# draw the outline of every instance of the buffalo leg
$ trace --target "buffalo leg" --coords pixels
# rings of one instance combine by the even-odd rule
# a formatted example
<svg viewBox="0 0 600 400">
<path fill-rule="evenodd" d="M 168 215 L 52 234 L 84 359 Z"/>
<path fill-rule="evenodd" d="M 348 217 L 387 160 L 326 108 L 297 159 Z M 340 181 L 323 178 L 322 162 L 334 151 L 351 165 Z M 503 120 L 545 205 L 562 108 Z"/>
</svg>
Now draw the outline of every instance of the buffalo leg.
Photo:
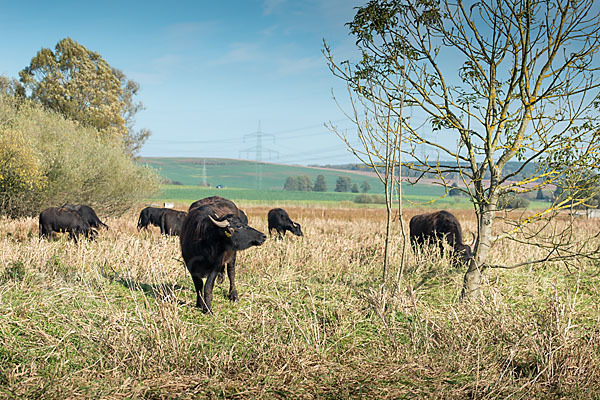
<svg viewBox="0 0 600 400">
<path fill-rule="evenodd" d="M 213 291 L 215 280 L 217 276 L 218 272 L 217 270 L 212 270 L 209 274 L 207 278 L 206 283 L 204 287 L 204 298 L 206 307 L 205 312 L 212 313 L 211 306 L 213 295 Z"/>
<path fill-rule="evenodd" d="M 42 238 L 50 239 L 52 234 L 52 231 L 49 225 L 40 224 L 40 228 L 39 237 Z"/>
<path fill-rule="evenodd" d="M 193 273 L 191 273 L 192 279 L 195 287 L 196 297 L 196 307 L 201 308 L 204 310 L 206 309 L 205 304 L 203 297 L 203 288 L 204 284 L 203 279 L 199 276 Z"/>
<path fill-rule="evenodd" d="M 229 297 L 230 301 L 235 302 L 238 300 L 238 295 L 237 290 L 235 286 L 235 269 L 236 255 L 234 254 L 231 260 L 227 265 L 227 272 L 230 284 Z"/>
<path fill-rule="evenodd" d="M 223 265 L 219 270 L 217 278 L 217 284 L 222 284 L 224 280 L 224 270 L 225 266 Z"/>
</svg>

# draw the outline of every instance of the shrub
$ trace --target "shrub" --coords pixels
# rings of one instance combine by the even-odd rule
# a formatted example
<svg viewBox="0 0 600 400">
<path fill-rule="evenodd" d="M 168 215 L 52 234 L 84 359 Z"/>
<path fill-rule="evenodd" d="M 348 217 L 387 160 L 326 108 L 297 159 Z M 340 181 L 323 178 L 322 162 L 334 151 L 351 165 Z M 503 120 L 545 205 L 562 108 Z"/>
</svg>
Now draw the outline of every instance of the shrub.
<svg viewBox="0 0 600 400">
<path fill-rule="evenodd" d="M 354 198 L 354 202 L 356 203 L 363 204 L 385 204 L 385 196 L 381 195 L 373 194 L 372 195 L 363 193 L 358 195 Z"/>
<path fill-rule="evenodd" d="M 526 208 L 529 206 L 529 202 L 526 198 L 520 197 L 512 193 L 508 193 L 501 196 L 498 200 L 498 209 L 509 209 Z"/>
<path fill-rule="evenodd" d="M 137 165 L 125 151 L 121 138 L 98 134 L 97 129 L 84 127 L 55 113 L 46 111 L 29 101 L 20 102 L 9 96 L 0 95 L 0 190 L 0 213 L 10 216 L 35 215 L 43 208 L 59 205 L 65 202 L 88 204 L 104 213 L 119 214 L 158 190 L 158 175 L 147 167 Z"/>
<path fill-rule="evenodd" d="M 455 182 L 453 185 L 452 183 L 452 188 L 448 191 L 449 196 L 462 196 L 463 194 L 463 192 L 459 189 L 457 184 Z"/>
</svg>

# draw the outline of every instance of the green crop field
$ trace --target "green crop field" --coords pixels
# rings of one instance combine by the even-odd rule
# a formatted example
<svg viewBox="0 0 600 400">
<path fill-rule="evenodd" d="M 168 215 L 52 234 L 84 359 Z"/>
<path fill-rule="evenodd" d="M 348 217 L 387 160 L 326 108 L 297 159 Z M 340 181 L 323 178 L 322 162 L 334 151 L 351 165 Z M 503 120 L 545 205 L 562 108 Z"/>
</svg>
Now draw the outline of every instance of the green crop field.
<svg viewBox="0 0 600 400">
<path fill-rule="evenodd" d="M 161 185 L 162 191 L 154 196 L 150 201 L 182 203 L 188 204 L 198 199 L 210 196 L 217 195 L 237 201 L 253 204 L 288 204 L 305 205 L 317 203 L 323 206 L 328 205 L 339 206 L 342 201 L 347 205 L 360 206 L 353 201 L 357 194 L 351 193 L 323 192 L 291 192 L 280 190 L 264 190 L 229 188 L 220 189 L 194 186 L 172 185 Z M 444 197 L 428 195 L 406 195 L 404 198 L 405 206 L 409 207 L 430 208 L 471 208 L 470 204 L 465 197 Z M 369 208 L 378 205 L 368 204 Z"/>
<path fill-rule="evenodd" d="M 334 192 L 336 181 L 340 176 L 349 177 L 353 183 L 361 184 L 365 180 L 371 187 L 369 194 L 383 194 L 383 186 L 377 177 L 359 172 L 333 170 L 309 167 L 283 165 L 242 160 L 186 158 L 142 158 L 139 162 L 156 169 L 166 182 L 171 183 L 177 182 L 177 185 L 167 184 L 162 186 L 163 190 L 155 199 L 183 201 L 197 199 L 204 196 L 216 194 L 238 200 L 267 201 L 316 202 L 325 203 L 329 202 L 352 201 L 357 194 Z M 293 192 L 283 191 L 283 186 L 287 177 L 295 175 L 307 175 L 314 181 L 318 175 L 324 175 L 328 188 L 328 192 Z M 403 195 L 414 201 L 425 202 L 444 196 L 445 190 L 442 186 L 421 184 L 412 185 L 404 183 L 403 188 Z M 204 173 L 210 187 L 202 186 Z M 454 204 L 455 199 L 446 199 L 446 202 Z M 224 189 L 214 189 L 218 185 L 222 185 Z"/>
<path fill-rule="evenodd" d="M 371 185 L 370 193 L 383 193 L 383 186 L 377 177 L 349 171 L 341 171 L 299 166 L 295 166 L 267 163 L 258 163 L 254 161 L 243 160 L 202 158 L 143 158 L 139 161 L 157 170 L 164 178 L 173 182 L 177 181 L 185 185 L 199 185 L 203 183 L 204 165 L 206 169 L 206 182 L 212 186 L 221 185 L 231 188 L 237 188 L 271 190 L 282 190 L 287 177 L 295 175 L 308 175 L 313 182 L 318 175 L 324 175 L 329 190 L 333 191 L 339 176 L 350 177 L 353 183 L 359 183 L 366 181 Z"/>
<path fill-rule="evenodd" d="M 371 187 L 368 194 L 383 194 L 383 186 L 377 177 L 360 172 L 346 171 L 256 162 L 244 160 L 187 158 L 142 158 L 139 162 L 156 169 L 166 182 L 179 184 L 163 184 L 159 193 L 148 200 L 157 202 L 164 201 L 180 203 L 190 203 L 206 196 L 219 195 L 233 200 L 254 204 L 293 204 L 302 205 L 315 204 L 336 206 L 343 202 L 348 206 L 358 206 L 353 202 L 357 194 L 348 192 L 342 193 L 334 191 L 338 177 L 343 176 L 351 178 L 353 184 L 367 181 Z M 432 208 L 438 209 L 447 208 L 469 209 L 473 207 L 466 197 L 452 197 L 446 195 L 445 188 L 439 185 L 403 183 L 403 198 L 405 207 Z M 329 192 L 310 192 L 284 191 L 283 186 L 287 177 L 293 175 L 307 175 L 314 181 L 319 174 L 324 175 Z M 548 203 L 531 201 L 528 209 L 543 209 Z M 211 186 L 200 186 L 206 168 L 206 180 Z M 215 185 L 221 185 L 225 188 L 217 189 Z M 369 203 L 368 207 L 377 206 Z M 259 183 L 259 172 L 262 177 Z"/>
</svg>

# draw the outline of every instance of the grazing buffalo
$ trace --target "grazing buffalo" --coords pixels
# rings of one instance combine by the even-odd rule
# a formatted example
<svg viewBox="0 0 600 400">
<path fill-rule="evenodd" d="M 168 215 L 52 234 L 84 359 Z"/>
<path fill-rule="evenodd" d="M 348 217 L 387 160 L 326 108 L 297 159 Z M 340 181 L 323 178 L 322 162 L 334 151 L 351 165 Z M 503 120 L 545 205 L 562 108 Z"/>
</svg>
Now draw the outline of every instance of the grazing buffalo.
<svg viewBox="0 0 600 400">
<path fill-rule="evenodd" d="M 183 211 L 179 211 L 170 209 L 165 209 L 161 217 L 160 222 L 160 227 L 161 233 L 169 235 L 178 236 L 180 235 L 184 219 L 187 215 L 187 213 Z"/>
<path fill-rule="evenodd" d="M 51 238 L 53 232 L 69 232 L 69 238 L 77 242 L 80 233 L 83 233 L 85 237 L 93 240 L 97 232 L 91 228 L 87 221 L 82 218 L 79 213 L 63 208 L 51 207 L 42 211 L 39 216 L 39 237 Z"/>
<path fill-rule="evenodd" d="M 196 307 L 200 307 L 205 312 L 212 313 L 211 306 L 214 283 L 217 276 L 227 266 L 227 272 L 230 283 L 229 298 L 232 302 L 237 300 L 238 296 L 235 284 L 235 270 L 236 252 L 254 246 L 260 246 L 266 239 L 266 235 L 248 226 L 246 215 L 231 201 L 218 196 L 214 196 L 194 203 L 184 221 L 180 238 L 180 242 L 183 259 L 194 283 L 196 294 Z M 207 278 L 204 286 L 203 278 Z"/>
<path fill-rule="evenodd" d="M 416 215 L 409 222 L 411 244 L 415 250 L 417 246 L 421 246 L 427 242 L 436 242 L 443 251 L 442 239 L 445 238 L 455 253 L 459 254 L 465 263 L 474 256 L 470 246 L 463 243 L 463 239 L 461 227 L 459 222 L 454 215 L 447 211 L 443 210 L 431 213 Z"/>
<path fill-rule="evenodd" d="M 94 210 L 90 206 L 84 205 L 74 205 L 66 204 L 61 207 L 68 210 L 77 212 L 85 221 L 87 221 L 90 227 L 98 229 L 102 227 L 109 229 L 107 225 L 102 222 L 98 217 Z"/>
<path fill-rule="evenodd" d="M 285 235 L 286 231 L 290 231 L 293 234 L 297 236 L 303 236 L 300 224 L 293 222 L 290 218 L 288 214 L 284 209 L 280 208 L 273 208 L 268 213 L 268 226 L 269 234 L 272 235 L 272 231 L 275 230 L 281 239 Z"/>
<path fill-rule="evenodd" d="M 152 225 L 160 227 L 161 218 L 166 208 L 146 207 L 140 213 L 137 226 L 138 231 L 142 229 L 148 229 L 148 225 Z"/>
</svg>

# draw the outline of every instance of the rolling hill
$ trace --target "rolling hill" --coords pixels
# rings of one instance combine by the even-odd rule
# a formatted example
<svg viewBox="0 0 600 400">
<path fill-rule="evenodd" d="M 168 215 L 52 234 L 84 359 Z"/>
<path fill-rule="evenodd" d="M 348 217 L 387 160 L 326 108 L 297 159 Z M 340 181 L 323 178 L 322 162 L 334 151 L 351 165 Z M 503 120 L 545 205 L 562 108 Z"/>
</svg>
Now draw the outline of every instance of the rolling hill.
<svg viewBox="0 0 600 400">
<path fill-rule="evenodd" d="M 349 177 L 355 183 L 368 182 L 371 187 L 370 193 L 383 193 L 383 186 L 376 176 L 359 171 L 340 170 L 269 163 L 262 163 L 246 160 L 205 158 L 140 158 L 139 162 L 147 165 L 157 170 L 162 177 L 169 183 L 176 183 L 188 186 L 195 186 L 202 185 L 204 164 L 206 169 L 206 182 L 213 187 L 221 185 L 227 188 L 233 188 L 276 191 L 282 190 L 287 177 L 294 175 L 308 175 L 313 182 L 318 175 L 324 175 L 329 191 L 334 191 L 338 177 L 342 176 Z M 420 184 L 416 185 L 404 185 L 405 195 L 425 195 L 438 196 L 443 194 L 444 190 L 438 186 Z"/>
<path fill-rule="evenodd" d="M 371 185 L 370 194 L 383 194 L 383 185 L 375 175 L 359 171 L 341 170 L 270 163 L 260 163 L 248 160 L 205 158 L 141 158 L 137 161 L 157 170 L 164 179 L 163 191 L 156 199 L 190 201 L 218 193 L 233 199 L 244 200 L 257 200 L 305 202 L 329 202 L 352 201 L 357 194 L 334 192 L 336 181 L 340 176 L 349 177 L 353 183 L 361 184 L 365 180 Z M 328 192 L 284 192 L 283 187 L 287 177 L 293 175 L 307 175 L 314 182 L 318 175 L 324 175 L 328 188 Z M 411 185 L 403 183 L 403 196 L 409 200 L 423 204 L 444 195 L 445 190 L 438 185 L 424 184 Z M 441 203 L 455 204 L 458 199 L 444 198 Z M 203 185 L 205 175 L 209 187 Z M 217 185 L 221 186 L 225 189 L 216 189 Z"/>
</svg>

